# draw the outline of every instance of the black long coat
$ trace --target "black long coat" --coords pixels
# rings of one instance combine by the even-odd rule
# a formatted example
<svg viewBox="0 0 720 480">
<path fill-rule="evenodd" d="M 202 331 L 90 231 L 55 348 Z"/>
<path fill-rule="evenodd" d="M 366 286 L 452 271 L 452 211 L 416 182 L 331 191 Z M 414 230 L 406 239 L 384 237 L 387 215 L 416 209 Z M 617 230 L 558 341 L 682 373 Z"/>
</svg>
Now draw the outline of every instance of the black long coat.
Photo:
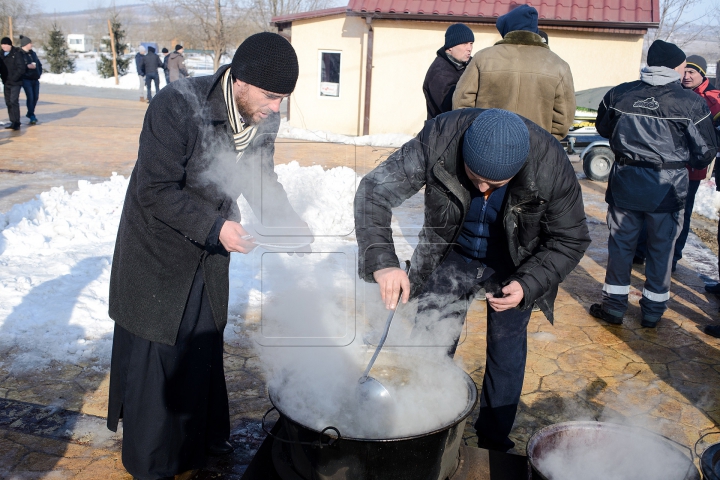
<svg viewBox="0 0 720 480">
<path fill-rule="evenodd" d="M 414 251 L 410 273 L 411 297 L 419 294 L 425 281 L 447 256 L 459 234 L 470 205 L 471 197 L 469 190 L 458 180 L 464 171 L 462 145 L 465 132 L 483 109 L 467 108 L 446 113 L 426 122 L 424 128 L 416 138 L 408 142 L 361 180 L 355 199 L 356 236 L 359 248 L 359 276 L 367 281 L 373 281 L 373 272 L 388 267 L 399 267 L 399 261 L 394 249 L 390 225 L 392 210 L 425 186 L 424 224 L 419 236 L 420 243 Z M 581 190 L 573 169 L 561 145 L 554 137 L 534 123 L 523 118 L 530 133 L 530 152 L 524 166 L 509 182 L 501 210 L 507 244 L 515 269 L 504 281 L 504 285 L 516 279 L 524 289 L 524 299 L 518 308 L 525 309 L 537 303 L 548 319 L 553 320 L 554 301 L 560 284 L 579 262 L 590 243 Z"/>
<path fill-rule="evenodd" d="M 162 89 L 149 105 L 140 137 L 138 159 L 130 179 L 118 232 L 110 280 L 109 316 L 126 330 L 145 339 L 170 345 L 174 344 L 195 272 L 201 262 L 214 318 L 220 332 L 227 322 L 229 253 L 221 246 L 214 246 L 207 239 L 219 217 L 241 221 L 236 200 L 242 194 L 265 227 L 305 225 L 290 206 L 285 192 L 274 171 L 274 144 L 280 121 L 279 114 L 272 115 L 257 127 L 258 131 L 241 158 L 237 160 L 220 79 L 228 66 L 223 66 L 212 76 L 185 79 Z"/>
<path fill-rule="evenodd" d="M 426 75 L 423 85 L 423 92 L 426 98 L 427 120 L 432 119 L 438 115 L 452 110 L 452 98 L 457 82 L 464 72 L 464 68 L 457 65 L 450 61 L 445 50 L 442 48 L 437 51 L 437 56 L 431 65 Z"/>
<path fill-rule="evenodd" d="M 0 49 L 0 59 L 3 63 L 3 68 L 0 68 L 0 77 L 5 86 L 22 86 L 22 78 L 26 70 L 26 65 L 22 50 L 14 45 L 6 56 Z"/>
</svg>

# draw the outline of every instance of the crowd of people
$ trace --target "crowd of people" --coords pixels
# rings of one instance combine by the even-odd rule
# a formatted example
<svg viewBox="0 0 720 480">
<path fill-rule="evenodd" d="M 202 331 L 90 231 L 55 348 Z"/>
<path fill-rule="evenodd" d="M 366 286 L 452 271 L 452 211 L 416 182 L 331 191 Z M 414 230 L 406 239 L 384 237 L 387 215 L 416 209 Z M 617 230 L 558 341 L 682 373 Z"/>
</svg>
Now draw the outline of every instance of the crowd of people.
<svg viewBox="0 0 720 480">
<path fill-rule="evenodd" d="M 152 85 L 154 82 L 156 95 L 160 88 L 160 83 L 159 70 L 163 71 L 166 85 L 183 78 L 187 78 L 189 74 L 184 62 L 184 48 L 179 43 L 171 54 L 167 48 L 162 48 L 163 60 L 157 55 L 155 47 L 151 46 L 146 48 L 141 45 L 135 57 L 136 69 L 139 81 L 140 101 L 149 103 L 152 99 Z"/>
</svg>

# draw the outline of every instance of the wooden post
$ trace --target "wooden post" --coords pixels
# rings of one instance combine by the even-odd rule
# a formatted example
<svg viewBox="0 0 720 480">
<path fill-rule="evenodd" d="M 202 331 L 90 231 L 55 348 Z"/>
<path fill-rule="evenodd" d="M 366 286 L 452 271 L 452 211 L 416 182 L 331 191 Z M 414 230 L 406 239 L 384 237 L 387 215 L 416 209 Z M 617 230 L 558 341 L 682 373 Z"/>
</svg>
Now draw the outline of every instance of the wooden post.
<svg viewBox="0 0 720 480">
<path fill-rule="evenodd" d="M 12 17 L 10 16 L 8 17 L 9 23 L 9 37 L 12 41 L 13 39 L 13 30 Z"/>
<path fill-rule="evenodd" d="M 111 43 L 111 47 L 113 59 L 113 66 L 116 86 L 119 82 L 117 64 L 117 56 L 115 46 L 115 42 L 114 35 L 112 29 L 112 25 L 110 19 L 108 19 L 108 26 Z"/>
</svg>

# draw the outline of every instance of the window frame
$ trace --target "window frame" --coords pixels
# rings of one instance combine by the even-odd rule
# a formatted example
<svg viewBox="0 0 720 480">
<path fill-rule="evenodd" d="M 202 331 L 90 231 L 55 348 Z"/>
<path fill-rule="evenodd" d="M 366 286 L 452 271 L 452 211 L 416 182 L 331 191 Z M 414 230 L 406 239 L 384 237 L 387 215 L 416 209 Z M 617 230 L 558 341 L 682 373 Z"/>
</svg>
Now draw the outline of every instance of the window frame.
<svg viewBox="0 0 720 480">
<path fill-rule="evenodd" d="M 341 84 L 342 86 L 342 50 L 320 49 L 322 50 L 318 50 L 318 60 L 317 64 L 318 72 L 317 94 L 319 98 L 325 99 L 336 100 L 340 100 L 342 97 Z M 340 55 L 339 69 L 338 73 L 339 77 L 338 88 L 338 96 L 324 95 L 321 92 L 322 77 L 323 53 L 336 54 Z"/>
</svg>

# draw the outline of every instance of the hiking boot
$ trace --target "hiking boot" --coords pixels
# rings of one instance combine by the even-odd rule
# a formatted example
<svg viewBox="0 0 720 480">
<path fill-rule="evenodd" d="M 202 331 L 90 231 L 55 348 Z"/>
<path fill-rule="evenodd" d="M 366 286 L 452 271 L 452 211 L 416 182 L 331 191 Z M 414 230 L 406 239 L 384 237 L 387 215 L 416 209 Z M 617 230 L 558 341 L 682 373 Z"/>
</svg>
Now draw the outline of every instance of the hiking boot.
<svg viewBox="0 0 720 480">
<path fill-rule="evenodd" d="M 623 322 L 623 317 L 619 316 L 613 315 L 603 310 L 601 304 L 592 304 L 588 312 L 594 317 L 605 321 L 611 324 L 617 325 L 621 325 Z"/>
<path fill-rule="evenodd" d="M 713 285 L 705 285 L 705 291 L 709 293 L 714 293 L 712 294 L 720 295 L 720 283 L 717 283 Z"/>
<path fill-rule="evenodd" d="M 207 455 L 213 457 L 223 456 L 231 453 L 234 451 L 234 447 L 227 441 L 220 441 L 218 442 L 214 442 L 207 445 L 205 450 Z"/>
<path fill-rule="evenodd" d="M 710 325 L 704 327 L 703 332 L 706 334 L 716 338 L 720 338 L 720 325 Z"/>
<path fill-rule="evenodd" d="M 32 115 L 30 118 L 30 125 L 35 125 L 39 122 L 38 121 L 35 115 Z"/>
</svg>

